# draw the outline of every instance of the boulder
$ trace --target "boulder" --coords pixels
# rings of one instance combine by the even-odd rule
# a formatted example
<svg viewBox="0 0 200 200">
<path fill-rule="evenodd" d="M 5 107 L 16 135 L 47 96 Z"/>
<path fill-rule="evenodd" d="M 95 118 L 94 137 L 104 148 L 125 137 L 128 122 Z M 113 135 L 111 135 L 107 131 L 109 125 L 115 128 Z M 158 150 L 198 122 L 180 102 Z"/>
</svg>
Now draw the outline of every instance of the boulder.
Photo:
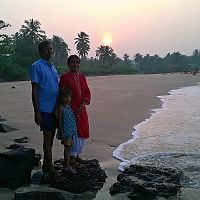
<svg viewBox="0 0 200 200">
<path fill-rule="evenodd" d="M 1 114 L 0 116 L 0 122 L 7 121 L 7 120 L 1 117 Z"/>
<path fill-rule="evenodd" d="M 46 186 L 32 185 L 28 186 L 30 187 L 22 187 L 15 190 L 15 200 L 54 200 L 87 200 L 85 199 L 87 198 L 80 194 L 74 194 L 64 191 L 53 188 L 50 188 Z"/>
<path fill-rule="evenodd" d="M 107 177 L 104 170 L 102 170 L 99 164 L 99 161 L 95 159 L 91 160 L 89 160 L 85 163 L 84 164 L 80 164 L 77 169 L 77 174 L 69 174 L 64 171 L 63 170 L 63 159 L 61 159 L 54 162 L 54 167 L 57 172 L 60 176 L 61 177 L 57 179 L 52 181 L 47 182 L 43 182 L 46 184 L 46 183 L 50 185 L 50 187 L 56 188 L 62 190 L 77 194 L 87 193 L 87 195 L 91 196 L 95 196 L 98 190 L 100 190 L 103 186 L 105 182 L 106 177 Z M 36 173 L 38 174 L 34 176 L 34 181 L 37 180 L 41 183 L 40 178 L 41 177 L 39 173 Z M 35 178 L 38 177 L 38 179 Z"/>
<path fill-rule="evenodd" d="M 30 182 L 31 172 L 33 168 L 34 164 L 35 156 L 35 150 L 30 148 L 21 148 L 17 149 L 13 149 L 12 151 L 0 153 L 0 187 L 6 187 L 11 189 L 15 189 L 24 185 Z"/>
<path fill-rule="evenodd" d="M 43 171 L 38 171 L 34 172 L 31 178 L 31 184 L 35 184 L 38 185 L 43 184 L 43 179 L 44 175 Z"/>
<path fill-rule="evenodd" d="M 129 192 L 128 197 L 131 199 L 139 199 L 141 200 L 146 199 L 150 199 L 158 197 L 168 198 L 175 197 L 180 193 L 180 190 L 181 186 L 180 181 L 182 174 L 182 172 L 177 169 L 173 168 L 155 167 L 156 166 L 144 165 L 131 165 L 131 166 L 125 169 L 122 173 L 118 175 L 117 180 L 110 189 L 111 196 L 112 195 L 118 193 L 124 193 Z"/>
<path fill-rule="evenodd" d="M 12 144 L 9 146 L 5 148 L 8 149 L 20 149 L 25 148 L 23 147 L 25 146 L 16 144 Z"/>
</svg>

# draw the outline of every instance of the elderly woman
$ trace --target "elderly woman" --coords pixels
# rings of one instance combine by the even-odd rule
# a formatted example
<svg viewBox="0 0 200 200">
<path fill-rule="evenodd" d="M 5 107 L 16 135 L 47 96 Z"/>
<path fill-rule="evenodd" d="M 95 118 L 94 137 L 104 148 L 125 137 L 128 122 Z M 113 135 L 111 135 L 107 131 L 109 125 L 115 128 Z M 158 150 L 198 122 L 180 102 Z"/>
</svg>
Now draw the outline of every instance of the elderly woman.
<svg viewBox="0 0 200 200">
<path fill-rule="evenodd" d="M 90 104 L 91 94 L 89 89 L 88 86 L 85 75 L 79 73 L 80 63 L 80 58 L 76 55 L 72 55 L 68 57 L 67 63 L 69 68 L 68 72 L 65 73 L 61 75 L 60 80 L 59 86 L 61 91 L 66 88 L 70 89 L 72 94 L 71 101 L 71 107 L 76 117 L 76 122 L 78 135 L 79 136 L 74 139 L 73 146 L 70 153 L 71 159 L 71 165 L 75 165 L 78 163 L 82 163 L 86 162 L 78 156 L 82 152 L 84 145 L 85 141 L 89 136 L 89 126 L 88 117 L 87 113 L 86 106 Z"/>
</svg>

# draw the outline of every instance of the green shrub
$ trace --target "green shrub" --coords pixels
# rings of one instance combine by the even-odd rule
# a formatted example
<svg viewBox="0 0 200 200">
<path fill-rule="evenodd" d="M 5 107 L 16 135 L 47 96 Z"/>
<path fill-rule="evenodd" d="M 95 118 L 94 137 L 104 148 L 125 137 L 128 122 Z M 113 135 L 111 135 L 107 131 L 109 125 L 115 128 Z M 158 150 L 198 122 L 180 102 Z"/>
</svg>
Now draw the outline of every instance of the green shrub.
<svg viewBox="0 0 200 200">
<path fill-rule="evenodd" d="M 5 66 L 0 66 L 0 79 L 3 81 L 17 81 L 28 80 L 28 70 L 25 69 L 21 67 L 13 66 L 8 65 L 10 66 L 3 65 Z"/>
</svg>

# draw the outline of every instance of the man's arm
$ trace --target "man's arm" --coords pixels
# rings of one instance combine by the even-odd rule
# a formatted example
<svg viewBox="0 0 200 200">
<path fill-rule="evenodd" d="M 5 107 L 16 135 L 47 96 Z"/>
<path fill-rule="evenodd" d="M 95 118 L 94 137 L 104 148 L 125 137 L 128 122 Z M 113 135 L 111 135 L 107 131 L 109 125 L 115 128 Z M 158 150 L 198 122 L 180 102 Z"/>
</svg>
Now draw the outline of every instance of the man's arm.
<svg viewBox="0 0 200 200">
<path fill-rule="evenodd" d="M 32 100 L 34 111 L 35 117 L 34 115 L 35 123 L 39 126 L 40 126 L 41 120 L 41 118 L 39 110 L 38 94 L 38 85 L 37 83 L 33 83 L 32 81 Z"/>
</svg>

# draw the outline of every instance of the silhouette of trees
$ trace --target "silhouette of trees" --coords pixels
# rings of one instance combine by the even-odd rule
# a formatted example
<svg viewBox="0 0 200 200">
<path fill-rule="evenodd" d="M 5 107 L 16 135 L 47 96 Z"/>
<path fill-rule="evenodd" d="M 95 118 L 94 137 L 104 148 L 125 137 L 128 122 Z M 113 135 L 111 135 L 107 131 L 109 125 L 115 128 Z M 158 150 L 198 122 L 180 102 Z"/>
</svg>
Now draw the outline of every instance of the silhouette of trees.
<svg viewBox="0 0 200 200">
<path fill-rule="evenodd" d="M 41 30 L 40 26 L 41 24 L 38 20 L 30 19 L 24 21 L 24 25 L 22 25 L 22 28 L 20 30 L 20 34 L 25 38 L 30 38 L 33 44 L 37 44 L 36 45 L 41 41 L 45 39 L 46 39 L 45 31 Z"/>
<path fill-rule="evenodd" d="M 124 64 L 127 66 L 131 66 L 131 61 L 128 54 L 126 52 L 123 57 L 124 61 Z"/>
<path fill-rule="evenodd" d="M 6 29 L 7 27 L 12 26 L 10 24 L 5 22 L 6 21 L 0 20 L 0 30 Z M 2 37 L 6 37 L 6 35 L 4 34 L 0 34 L 0 38 L 2 41 Z"/>
<path fill-rule="evenodd" d="M 20 32 L 15 33 L 13 37 L 13 38 L 15 42 L 14 48 L 15 46 L 14 52 L 15 52 L 13 56 L 15 61 L 16 62 L 21 66 L 28 67 L 38 56 L 37 46 L 39 42 L 47 38 L 45 34 L 45 31 L 41 30 L 41 25 L 39 21 L 38 20 L 30 19 L 29 20 L 25 20 L 24 23 L 19 31 Z"/>
<path fill-rule="evenodd" d="M 53 58 L 52 58 L 55 64 L 58 65 L 62 65 L 67 63 L 67 60 L 70 50 L 67 44 L 61 37 L 54 35 L 53 36 L 52 40 L 53 54 Z"/>
<path fill-rule="evenodd" d="M 89 35 L 88 36 L 85 32 L 81 32 L 77 35 L 79 36 L 73 40 L 75 40 L 76 49 L 80 58 L 86 58 L 89 52 L 90 48 L 90 44 Z"/>
<path fill-rule="evenodd" d="M 97 48 L 96 53 L 97 58 L 99 58 L 100 62 L 104 63 L 102 64 L 107 64 L 111 65 L 111 59 L 116 59 L 117 56 L 114 55 L 114 51 L 110 46 L 106 45 L 99 45 L 101 46 Z"/>
<path fill-rule="evenodd" d="M 200 65 L 200 50 L 196 49 L 193 51 L 192 57 L 191 55 L 191 59 L 193 63 L 193 64 L 198 65 Z"/>
<path fill-rule="evenodd" d="M 13 48 L 11 47 L 13 47 L 12 42 L 12 38 L 5 34 L 0 34 L 0 55 L 4 55 L 9 54 L 11 53 Z M 11 25 L 2 20 L 0 20 L 0 30 L 6 29 L 7 27 L 11 26 Z"/>
<path fill-rule="evenodd" d="M 158 54 L 152 55 L 149 54 L 143 55 L 139 53 L 135 54 L 132 61 L 126 52 L 121 59 L 114 52 L 113 48 L 107 45 L 101 45 L 95 50 L 96 58 L 87 58 L 90 47 L 90 42 L 89 35 L 81 31 L 75 39 L 74 39 L 77 52 L 82 60 L 82 68 L 86 73 L 91 75 L 106 74 L 132 74 L 136 71 L 143 74 L 173 72 L 197 72 L 200 66 L 200 49 L 195 49 L 190 56 L 184 55 L 178 52 L 167 53 L 162 59 Z M 47 38 L 45 31 L 41 29 L 41 25 L 38 20 L 31 19 L 25 20 L 20 30 L 11 36 L 0 33 L 0 79 L 9 80 L 23 80 L 27 79 L 27 68 L 32 62 L 38 58 L 37 46 L 39 42 Z M 53 48 L 53 60 L 56 65 L 59 66 L 59 70 L 65 69 L 66 61 L 70 52 L 70 50 L 66 42 L 60 37 L 54 34 L 51 40 Z M 10 26 L 10 24 L 0 20 L 0 32 Z"/>
<path fill-rule="evenodd" d="M 8 28 L 6 27 L 12 26 L 10 24 L 5 22 L 6 21 L 0 20 L 0 30 L 3 29 Z"/>
</svg>

